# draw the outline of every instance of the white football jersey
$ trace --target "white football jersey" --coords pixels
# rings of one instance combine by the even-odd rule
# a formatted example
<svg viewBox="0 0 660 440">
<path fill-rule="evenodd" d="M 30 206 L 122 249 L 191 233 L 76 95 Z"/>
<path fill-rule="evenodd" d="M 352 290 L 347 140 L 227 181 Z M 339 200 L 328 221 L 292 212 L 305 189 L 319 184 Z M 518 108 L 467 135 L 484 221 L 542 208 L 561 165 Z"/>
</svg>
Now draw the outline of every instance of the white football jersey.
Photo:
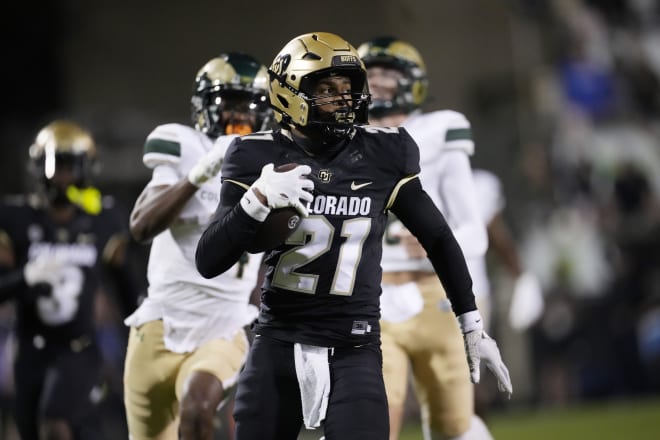
<svg viewBox="0 0 660 440">
<path fill-rule="evenodd" d="M 487 248 L 487 232 L 480 212 L 473 180 L 469 156 L 474 153 L 470 122 L 459 112 L 444 110 L 428 113 L 414 112 L 402 125 L 419 145 L 421 171 L 419 176 L 422 186 L 445 217 L 465 255 L 469 270 L 474 261 L 483 259 Z M 382 267 L 385 272 L 408 271 L 434 271 L 429 259 L 411 259 L 401 244 L 391 244 L 386 239 L 383 249 Z M 403 225 L 397 220 L 389 224 L 387 236 L 392 236 Z M 475 295 L 479 295 L 475 281 Z M 476 277 L 470 270 L 472 277 Z"/>
<path fill-rule="evenodd" d="M 204 183 L 184 207 L 179 216 L 170 227 L 156 236 L 151 245 L 147 271 L 148 287 L 148 296 L 135 313 L 126 319 L 126 325 L 137 326 L 153 320 L 160 319 L 164 320 L 166 348 L 176 352 L 189 352 L 212 338 L 231 338 L 236 332 L 255 318 L 257 313 L 256 307 L 249 305 L 248 300 L 257 280 L 257 276 L 262 254 L 245 254 L 238 263 L 224 273 L 212 279 L 206 279 L 198 273 L 195 263 L 195 253 L 197 244 L 218 205 L 220 190 L 220 176 Z M 200 158 L 213 148 L 226 148 L 236 135 L 222 136 L 215 143 L 204 134 L 188 126 L 177 124 L 160 125 L 147 137 L 143 159 L 144 164 L 153 171 L 151 180 L 147 186 L 152 187 L 175 184 L 184 179 Z"/>
<path fill-rule="evenodd" d="M 469 159 L 474 152 L 474 148 L 469 121 L 460 113 L 448 110 L 427 113 L 415 112 L 402 124 L 419 146 L 421 171 L 419 177 L 422 185 L 430 197 L 446 218 L 467 258 L 484 256 L 487 245 L 485 227 L 479 214 Z M 383 270 L 388 271 L 422 270 L 433 271 L 429 260 L 411 260 L 401 245 L 391 245 L 385 244 L 383 255 Z M 401 226 L 397 220 L 388 229 L 389 235 Z M 470 226 L 470 232 L 465 226 Z"/>
<path fill-rule="evenodd" d="M 495 216 L 503 210 L 505 206 L 505 199 L 503 194 L 502 185 L 498 177 L 491 172 L 481 169 L 473 169 L 473 178 L 479 201 L 479 207 L 486 226 L 495 218 Z"/>
</svg>

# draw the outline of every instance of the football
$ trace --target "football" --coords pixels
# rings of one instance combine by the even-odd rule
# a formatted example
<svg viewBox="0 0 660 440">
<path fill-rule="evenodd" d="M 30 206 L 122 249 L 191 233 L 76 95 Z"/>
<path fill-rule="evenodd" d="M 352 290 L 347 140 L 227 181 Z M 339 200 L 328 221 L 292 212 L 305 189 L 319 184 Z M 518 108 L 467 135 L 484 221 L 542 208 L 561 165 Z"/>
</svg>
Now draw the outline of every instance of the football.
<svg viewBox="0 0 660 440">
<path fill-rule="evenodd" d="M 301 221 L 301 215 L 295 208 L 289 207 L 283 208 L 273 209 L 259 228 L 252 241 L 246 249 L 250 253 L 257 253 L 276 248 L 285 242 L 297 228 Z M 283 172 L 288 171 L 299 165 L 296 163 L 288 163 L 274 168 L 275 172 Z"/>
</svg>

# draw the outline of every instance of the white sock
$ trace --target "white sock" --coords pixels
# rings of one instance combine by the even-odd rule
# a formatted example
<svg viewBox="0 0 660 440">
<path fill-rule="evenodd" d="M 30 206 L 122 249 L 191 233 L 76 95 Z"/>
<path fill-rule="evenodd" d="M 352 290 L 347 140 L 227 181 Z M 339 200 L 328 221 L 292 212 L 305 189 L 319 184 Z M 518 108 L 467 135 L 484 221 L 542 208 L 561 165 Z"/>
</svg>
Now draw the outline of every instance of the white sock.
<svg viewBox="0 0 660 440">
<path fill-rule="evenodd" d="M 473 415 L 469 429 L 463 433 L 453 437 L 448 437 L 440 433 L 430 431 L 430 438 L 425 435 L 425 439 L 432 440 L 494 440 L 488 429 L 482 419 L 478 415 Z"/>
</svg>

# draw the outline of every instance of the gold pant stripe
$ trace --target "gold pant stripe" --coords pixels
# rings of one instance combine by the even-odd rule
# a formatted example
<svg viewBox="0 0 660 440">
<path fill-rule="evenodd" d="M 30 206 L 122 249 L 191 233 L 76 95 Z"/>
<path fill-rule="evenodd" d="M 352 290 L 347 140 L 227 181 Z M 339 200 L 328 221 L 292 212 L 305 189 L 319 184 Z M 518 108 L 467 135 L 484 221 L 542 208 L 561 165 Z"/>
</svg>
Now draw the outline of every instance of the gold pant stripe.
<svg viewBox="0 0 660 440">
<path fill-rule="evenodd" d="M 193 371 L 203 371 L 211 373 L 221 380 L 225 389 L 233 385 L 244 362 L 248 347 L 247 339 L 243 331 L 237 333 L 232 340 L 214 339 L 199 347 L 196 351 L 188 353 L 174 353 L 165 348 L 163 340 L 163 322 L 159 320 L 147 323 L 138 328 L 131 328 L 125 362 L 124 385 L 124 398 L 129 429 L 132 440 L 144 440 L 148 439 L 169 440 L 178 438 L 178 402 L 182 395 L 184 382 Z"/>
<path fill-rule="evenodd" d="M 424 300 L 424 308 L 418 315 L 406 321 L 397 323 L 381 322 L 383 361 L 383 370 L 389 405 L 404 405 L 408 378 L 411 372 L 424 422 L 429 424 L 433 430 L 451 436 L 461 433 L 468 429 L 474 409 L 473 386 L 470 381 L 469 374 L 462 336 L 453 312 L 449 307 L 443 287 L 437 277 L 427 277 L 416 282 Z"/>
</svg>

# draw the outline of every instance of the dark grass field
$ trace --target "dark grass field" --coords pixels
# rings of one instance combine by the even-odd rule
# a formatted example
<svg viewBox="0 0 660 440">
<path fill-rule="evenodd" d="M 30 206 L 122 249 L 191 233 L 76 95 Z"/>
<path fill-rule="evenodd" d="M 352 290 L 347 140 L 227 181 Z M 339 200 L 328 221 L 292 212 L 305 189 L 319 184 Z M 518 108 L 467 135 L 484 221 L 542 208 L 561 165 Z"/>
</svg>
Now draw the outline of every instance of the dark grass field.
<svg viewBox="0 0 660 440">
<path fill-rule="evenodd" d="M 635 401 L 621 401 L 574 406 L 558 409 L 523 410 L 493 413 L 487 421 L 495 440 L 660 440 L 660 398 Z M 400 440 L 422 440 L 421 431 L 417 425 L 412 423 L 406 426 Z"/>
</svg>

